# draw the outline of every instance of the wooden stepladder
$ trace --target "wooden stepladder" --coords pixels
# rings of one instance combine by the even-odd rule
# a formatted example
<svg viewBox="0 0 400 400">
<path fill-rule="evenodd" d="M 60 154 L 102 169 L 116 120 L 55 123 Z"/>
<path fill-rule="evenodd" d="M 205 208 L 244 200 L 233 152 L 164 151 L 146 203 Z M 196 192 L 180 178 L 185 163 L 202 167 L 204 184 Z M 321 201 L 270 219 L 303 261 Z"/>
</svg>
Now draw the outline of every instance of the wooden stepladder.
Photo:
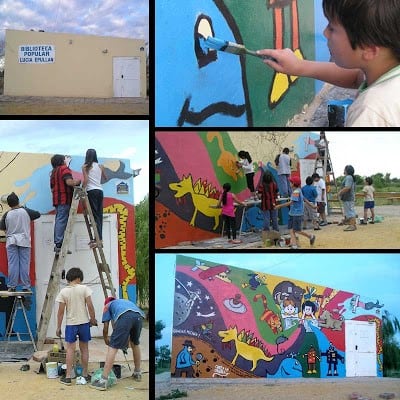
<svg viewBox="0 0 400 400">
<path fill-rule="evenodd" d="M 327 139 L 325 134 L 325 146 L 322 151 L 318 148 L 316 159 L 315 158 L 314 172 L 316 172 L 320 175 L 321 179 L 324 179 L 326 186 L 326 193 L 327 207 L 328 215 L 335 213 L 343 214 L 342 206 L 340 201 L 337 197 L 338 190 L 337 183 L 334 172 Z"/>
<path fill-rule="evenodd" d="M 54 306 L 55 298 L 59 291 L 61 278 L 65 265 L 67 255 L 71 253 L 69 246 L 73 231 L 73 229 L 77 214 L 79 205 L 81 205 L 84 218 L 88 233 L 89 240 L 97 245 L 92 248 L 99 275 L 103 291 L 105 297 L 111 296 L 116 297 L 116 291 L 113 286 L 110 268 L 106 261 L 101 241 L 97 229 L 94 217 L 91 209 L 86 190 L 80 187 L 75 187 L 68 220 L 60 253 L 55 255 L 50 276 L 38 327 L 36 346 L 38 350 L 42 350 L 46 337 L 49 323 Z"/>
</svg>

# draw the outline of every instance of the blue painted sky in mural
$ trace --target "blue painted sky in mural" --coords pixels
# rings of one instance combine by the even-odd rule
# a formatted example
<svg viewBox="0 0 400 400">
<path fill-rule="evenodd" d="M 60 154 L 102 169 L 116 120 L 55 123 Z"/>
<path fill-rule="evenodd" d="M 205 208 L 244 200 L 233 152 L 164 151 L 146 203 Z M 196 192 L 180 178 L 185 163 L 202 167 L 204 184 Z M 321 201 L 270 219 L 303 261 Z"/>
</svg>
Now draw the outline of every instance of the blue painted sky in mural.
<svg viewBox="0 0 400 400">
<path fill-rule="evenodd" d="M 58 153 L 84 157 L 87 148 L 95 148 L 99 159 L 103 158 L 113 158 L 129 160 L 131 169 L 141 169 L 140 174 L 134 180 L 134 201 L 136 205 L 149 193 L 149 130 L 148 121 L 94 120 L 59 120 L 55 121 L 25 120 L 2 120 L 0 124 L 0 151 L 12 152 L 45 153 L 53 154 Z M 80 165 L 74 165 L 78 161 L 73 159 L 71 166 L 74 170 L 80 171 Z"/>
<path fill-rule="evenodd" d="M 213 253 L 190 253 L 185 256 L 228 265 L 304 281 L 354 293 L 364 296 L 385 305 L 383 310 L 387 310 L 400 320 L 400 309 L 398 293 L 400 278 L 400 254 L 300 254 L 248 254 L 226 253 L 221 254 Z M 156 293 L 155 303 L 156 311 L 156 320 L 162 320 L 167 326 L 163 331 L 163 338 L 155 345 L 171 345 L 174 281 L 174 274 L 176 254 L 157 254 L 155 271 Z"/>
<path fill-rule="evenodd" d="M 182 3 L 180 7 L 171 1 L 156 2 L 156 25 L 165 28 L 156 30 L 157 53 L 156 64 L 156 82 L 159 83 L 156 89 L 156 126 L 196 126 L 200 124 L 204 126 L 247 126 L 247 120 L 244 89 L 241 88 L 242 76 L 242 69 L 239 57 L 231 54 L 201 51 L 200 35 L 207 36 L 214 34 L 222 39 L 236 42 L 235 36 L 225 17 L 213 1 L 203 1 L 199 7 L 199 2 L 190 0 Z M 165 38 L 166 34 L 170 35 L 169 28 L 174 25 L 179 26 L 178 35 Z M 164 84 L 170 81 L 174 84 Z M 199 48 L 196 52 L 196 44 Z"/>
</svg>

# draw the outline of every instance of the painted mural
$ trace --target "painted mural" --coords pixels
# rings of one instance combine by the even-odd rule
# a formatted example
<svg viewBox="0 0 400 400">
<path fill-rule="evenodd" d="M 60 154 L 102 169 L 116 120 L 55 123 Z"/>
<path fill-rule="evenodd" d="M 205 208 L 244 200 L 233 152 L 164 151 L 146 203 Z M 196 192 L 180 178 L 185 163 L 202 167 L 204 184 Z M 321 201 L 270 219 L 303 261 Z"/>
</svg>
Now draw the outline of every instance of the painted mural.
<svg viewBox="0 0 400 400">
<path fill-rule="evenodd" d="M 371 301 L 356 294 L 295 280 L 231 266 L 217 264 L 184 256 L 177 256 L 176 263 L 171 373 L 173 377 L 214 378 L 247 378 L 346 377 L 346 356 L 345 321 L 367 321 L 376 326 L 372 340 L 376 343 L 376 358 L 372 367 L 378 376 L 382 376 L 382 342 L 380 309 L 384 306 L 377 300 Z"/>
<path fill-rule="evenodd" d="M 315 60 L 316 46 L 326 47 L 326 43 L 319 40 L 322 35 L 321 17 L 322 13 L 320 2 L 293 0 L 278 1 L 274 0 L 245 2 L 239 2 L 234 0 L 176 1 L 161 0 L 156 2 L 156 57 L 155 61 L 156 83 L 155 122 L 158 127 L 227 126 L 231 127 L 284 126 L 296 114 L 300 113 L 304 105 L 310 103 L 316 93 L 316 86 L 312 80 L 278 73 L 265 66 L 258 57 L 239 56 L 213 50 L 206 47 L 204 41 L 209 36 L 242 44 L 253 50 L 268 48 L 291 48 L 299 59 Z M 326 52 L 320 51 L 317 53 L 328 60 Z"/>
<path fill-rule="evenodd" d="M 119 297 L 136 300 L 136 283 L 135 268 L 136 264 L 135 245 L 135 232 L 133 194 L 133 175 L 129 165 L 129 160 L 107 159 L 98 159 L 104 165 L 107 179 L 103 184 L 104 198 L 104 213 L 116 213 L 118 222 L 119 280 L 120 278 Z M 51 169 L 50 159 L 52 155 L 46 154 L 14 153 L 0 152 L 0 169 L 2 184 L 0 196 L 4 196 L 13 191 L 19 196 L 21 204 L 38 211 L 42 214 L 54 214 L 54 208 L 52 202 L 49 180 Z M 6 325 L 10 317 L 12 299 L 0 298 L 0 335 L 4 334 Z M 6 283 L 8 272 L 5 242 L 0 242 L 0 290 L 6 289 Z M 74 179 L 83 179 L 81 169 L 84 162 L 84 156 L 72 156 L 69 160 Z M 27 312 L 32 331 L 36 332 L 36 316 L 35 287 L 33 287 L 32 305 Z M 35 268 L 34 246 L 32 246 L 30 273 L 31 283 L 35 282 Z M 2 200 L 0 204 L 0 214 L 8 210 L 7 202 Z M 32 244 L 35 239 L 32 231 Z M 17 318 L 16 327 L 20 323 Z"/>
<path fill-rule="evenodd" d="M 216 208 L 223 184 L 229 182 L 233 192 L 242 200 L 249 198 L 250 193 L 247 188 L 245 174 L 236 167 L 237 155 L 240 150 L 246 150 L 251 154 L 255 172 L 254 183 L 258 184 L 264 170 L 269 170 L 278 182 L 274 160 L 284 147 L 291 148 L 292 174 L 300 176 L 305 179 L 307 175 L 307 160 L 311 160 L 311 167 L 316 155 L 315 140 L 320 136 L 316 133 L 306 132 L 223 132 L 219 131 L 191 132 L 179 131 L 181 132 L 156 132 L 155 151 L 155 182 L 158 193 L 155 204 L 155 232 L 157 248 L 175 245 L 180 242 L 209 239 L 220 235 L 222 226 L 221 210 Z M 263 216 L 258 207 L 247 208 L 243 222 L 243 231 L 262 228 Z M 287 208 L 280 211 L 282 224 L 286 219 Z M 235 213 L 239 219 L 241 214 L 240 210 Z"/>
</svg>

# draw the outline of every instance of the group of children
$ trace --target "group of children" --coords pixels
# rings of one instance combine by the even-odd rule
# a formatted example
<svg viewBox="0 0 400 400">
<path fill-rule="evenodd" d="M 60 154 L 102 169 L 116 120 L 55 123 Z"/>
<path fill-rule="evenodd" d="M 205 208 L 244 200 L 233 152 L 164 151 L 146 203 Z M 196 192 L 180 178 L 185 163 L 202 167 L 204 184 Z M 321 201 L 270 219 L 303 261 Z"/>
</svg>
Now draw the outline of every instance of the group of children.
<svg viewBox="0 0 400 400">
<path fill-rule="evenodd" d="M 287 177 L 291 187 L 287 190 L 288 201 L 279 204 L 279 188 L 272 175 L 268 170 L 264 172 L 260 183 L 255 192 L 254 181 L 254 173 L 251 156 L 247 151 L 241 150 L 238 154 L 239 159 L 237 166 L 244 169 L 247 186 L 252 196 L 249 200 L 261 200 L 261 208 L 264 217 L 263 232 L 269 232 L 272 224 L 272 231 L 279 232 L 278 221 L 278 210 L 284 207 L 289 207 L 288 228 L 290 232 L 290 248 L 295 249 L 299 248 L 297 234 L 307 237 L 311 246 L 315 243 L 316 235 L 305 232 L 308 227 L 308 221 L 312 222 L 314 230 L 320 230 L 322 226 L 328 225 L 326 214 L 326 188 L 324 180 L 317 172 L 306 178 L 306 184 L 301 188 L 301 180 L 298 176 Z M 219 199 L 218 207 L 222 207 L 222 215 L 229 243 L 241 243 L 236 237 L 235 203 L 243 206 L 247 204 L 239 200 L 236 195 L 230 192 L 231 184 L 226 182 L 223 186 L 223 191 Z M 354 168 L 349 165 L 344 168 L 345 179 L 338 195 L 343 204 L 345 214 L 345 218 L 340 225 L 349 225 L 344 231 L 351 231 L 356 229 L 354 205 L 355 201 L 355 189 Z M 365 198 L 364 205 L 364 219 L 360 224 L 367 224 L 367 211 L 371 212 L 371 223 L 374 223 L 374 189 L 372 185 L 372 178 L 366 177 L 362 194 Z"/>
</svg>

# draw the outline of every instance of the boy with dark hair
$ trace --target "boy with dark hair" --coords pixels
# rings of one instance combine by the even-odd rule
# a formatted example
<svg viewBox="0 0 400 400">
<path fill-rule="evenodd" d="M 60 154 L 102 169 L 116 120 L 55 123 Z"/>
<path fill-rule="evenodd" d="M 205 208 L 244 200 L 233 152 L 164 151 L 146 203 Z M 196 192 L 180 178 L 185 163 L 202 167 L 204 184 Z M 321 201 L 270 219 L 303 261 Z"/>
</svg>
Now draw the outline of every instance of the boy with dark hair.
<svg viewBox="0 0 400 400">
<path fill-rule="evenodd" d="M 316 200 L 317 206 L 317 213 L 318 211 L 320 217 L 320 221 L 319 226 L 324 226 L 328 225 L 325 209 L 326 207 L 326 187 L 325 180 L 320 177 L 318 173 L 313 173 L 312 178 L 314 182 L 314 186 L 316 187 L 317 191 L 317 196 Z"/>
<path fill-rule="evenodd" d="M 304 217 L 304 229 L 308 229 L 308 221 L 311 221 L 315 230 L 320 230 L 315 208 L 316 199 L 318 195 L 316 187 L 312 184 L 314 183 L 312 176 L 308 176 L 306 179 L 306 184 L 302 188 L 302 193 L 305 199 L 306 199 L 315 207 L 311 207 L 305 202 Z"/>
<path fill-rule="evenodd" d="M 400 103 L 398 95 L 400 88 L 400 48 L 399 44 L 400 32 L 400 2 L 396 0 L 323 0 L 323 9 L 329 25 L 324 29 L 324 35 L 328 40 L 328 45 L 333 62 L 317 62 L 300 59 L 289 49 L 279 50 L 267 49 L 258 51 L 259 54 L 272 57 L 272 59 L 264 59 L 264 63 L 281 73 L 293 76 L 303 76 L 325 81 L 334 85 L 359 90 L 358 96 L 349 108 L 346 123 L 346 127 L 400 127 Z"/>
<path fill-rule="evenodd" d="M 65 162 L 65 155 L 55 154 L 51 159 L 52 170 L 50 178 L 50 186 L 52 193 L 53 205 L 56 210 L 54 230 L 54 241 L 55 245 L 54 250 L 57 256 L 60 253 L 65 231 L 67 225 L 71 203 L 72 203 L 73 187 L 81 184 L 81 181 L 73 179 L 72 172 Z"/>
<path fill-rule="evenodd" d="M 7 196 L 7 204 L 11 209 L 4 214 L 0 222 L 0 229 L 6 231 L 6 246 L 8 265 L 8 291 L 15 292 L 17 286 L 21 281 L 22 290 L 27 292 L 31 290 L 31 285 L 29 273 L 31 250 L 31 221 L 40 217 L 40 212 L 23 207 L 19 203 L 19 197 L 13 192 Z"/>
<path fill-rule="evenodd" d="M 310 246 L 314 244 L 316 238 L 315 235 L 311 235 L 303 231 L 302 232 L 302 227 L 304 215 L 304 203 L 308 204 L 312 209 L 317 207 L 311 203 L 306 199 L 304 197 L 301 190 L 301 181 L 299 177 L 295 176 L 290 178 L 290 180 L 292 187 L 292 193 L 289 201 L 285 203 L 275 206 L 276 211 L 277 210 L 283 207 L 290 207 L 289 212 L 288 228 L 290 231 L 290 235 L 291 237 L 289 246 L 293 249 L 297 249 L 299 247 L 297 242 L 296 233 L 297 233 L 308 238 L 310 242 Z"/>
<path fill-rule="evenodd" d="M 72 268 L 66 273 L 66 278 L 68 285 L 60 291 L 56 298 L 59 305 L 57 316 L 57 326 L 56 335 L 61 338 L 61 327 L 65 311 L 66 313 L 65 342 L 66 342 L 66 361 L 67 367 L 65 376 L 61 377 L 60 383 L 67 385 L 71 385 L 71 375 L 75 350 L 77 337 L 79 337 L 79 345 L 83 370 L 83 376 L 87 381 L 91 378 L 88 374 L 88 364 L 89 356 L 88 343 L 91 339 L 90 326 L 97 326 L 97 322 L 95 318 L 95 312 L 91 297 L 92 291 L 88 286 L 80 284 L 83 280 L 83 272 L 78 268 Z"/>
<path fill-rule="evenodd" d="M 369 223 L 374 224 L 375 215 L 374 208 L 375 204 L 374 199 L 374 194 L 375 190 L 373 186 L 372 187 L 373 179 L 370 177 L 366 177 L 365 180 L 365 186 L 363 187 L 362 194 L 364 197 L 364 218 L 361 223 L 362 224 L 367 224 L 368 210 L 369 208 L 371 215 L 371 219 Z"/>
</svg>

